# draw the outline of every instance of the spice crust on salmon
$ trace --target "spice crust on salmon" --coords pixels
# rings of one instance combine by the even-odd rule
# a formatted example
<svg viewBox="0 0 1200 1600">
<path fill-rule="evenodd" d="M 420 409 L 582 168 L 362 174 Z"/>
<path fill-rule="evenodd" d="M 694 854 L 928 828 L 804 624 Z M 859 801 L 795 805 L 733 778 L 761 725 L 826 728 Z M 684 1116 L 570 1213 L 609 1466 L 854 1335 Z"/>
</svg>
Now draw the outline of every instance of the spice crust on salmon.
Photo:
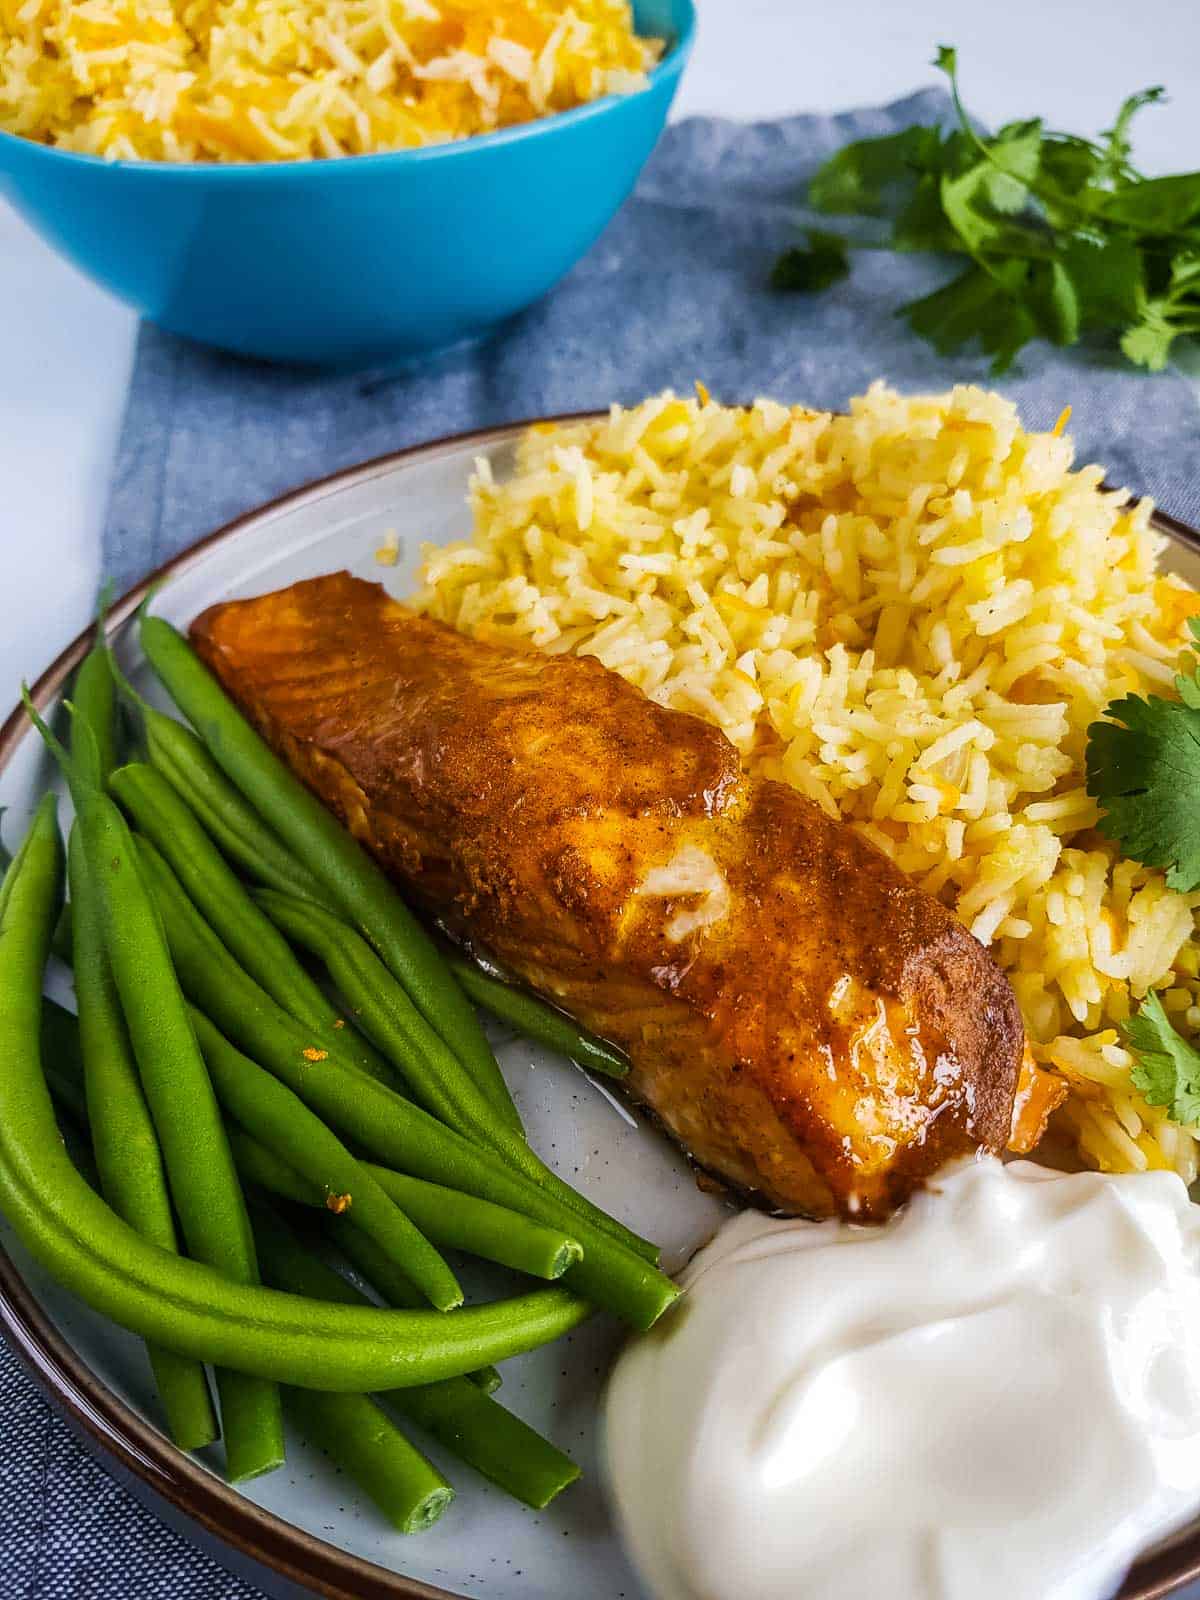
<svg viewBox="0 0 1200 1600">
<path fill-rule="evenodd" d="M 591 658 L 541 655 L 470 639 L 391 600 L 381 588 L 341 572 L 207 610 L 191 627 L 194 645 L 262 733 L 407 891 L 460 937 L 630 1053 L 628 1087 L 703 1165 L 783 1211 L 882 1218 L 945 1159 L 976 1149 L 999 1151 L 1008 1141 L 1024 1046 L 1020 1015 L 1009 983 L 976 939 L 860 834 L 785 785 L 747 776 L 726 736 L 698 718 L 659 706 Z"/>
</svg>

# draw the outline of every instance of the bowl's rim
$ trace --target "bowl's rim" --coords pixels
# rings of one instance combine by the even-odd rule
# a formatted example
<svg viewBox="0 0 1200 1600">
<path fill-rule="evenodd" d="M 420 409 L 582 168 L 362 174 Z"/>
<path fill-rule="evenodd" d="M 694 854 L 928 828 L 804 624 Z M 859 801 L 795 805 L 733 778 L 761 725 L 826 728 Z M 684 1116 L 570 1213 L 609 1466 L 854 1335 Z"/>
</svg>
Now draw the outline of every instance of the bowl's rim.
<svg viewBox="0 0 1200 1600">
<path fill-rule="evenodd" d="M 216 1540 L 282 1578 L 331 1600 L 463 1600 L 460 1596 L 353 1555 L 255 1504 L 180 1449 L 94 1374 L 53 1325 L 6 1251 L 0 1246 L 0 1328 L 26 1370 L 62 1412 L 106 1456 Z M 257 506 L 195 542 L 129 589 L 105 614 L 108 634 L 118 632 L 152 591 L 203 560 L 209 550 L 264 519 L 300 507 L 399 466 L 472 444 L 484 447 L 514 438 L 534 421 L 560 424 L 599 419 L 605 412 L 584 411 L 507 423 L 453 434 L 390 452 L 295 488 Z M 1114 1600 L 1160 1600 L 1200 1575 L 1200 1532 L 1200 1527 L 1135 1564 Z M 91 625 L 62 650 L 29 691 L 42 711 L 60 694 L 94 640 Z M 0 774 L 8 766 L 22 740 L 33 733 L 20 704 L 0 724 Z M 1159 531 L 1200 555 L 1200 530 L 1155 509 L 1152 520 Z"/>
<path fill-rule="evenodd" d="M 147 159 L 113 160 L 89 153 L 67 150 L 0 129 L 0 152 L 7 143 L 52 162 L 142 178 L 170 176 L 167 182 L 264 181 L 290 174 L 294 179 L 318 172 L 334 174 L 386 166 L 417 167 L 446 161 L 525 142 L 554 130 L 562 130 L 612 113 L 679 77 L 693 46 L 697 24 L 695 0 L 669 0 L 673 21 L 668 46 L 660 60 L 649 70 L 645 86 L 626 94 L 609 94 L 575 107 L 487 133 L 415 148 L 296 160 L 217 162 L 213 161 L 173 162 Z"/>
</svg>

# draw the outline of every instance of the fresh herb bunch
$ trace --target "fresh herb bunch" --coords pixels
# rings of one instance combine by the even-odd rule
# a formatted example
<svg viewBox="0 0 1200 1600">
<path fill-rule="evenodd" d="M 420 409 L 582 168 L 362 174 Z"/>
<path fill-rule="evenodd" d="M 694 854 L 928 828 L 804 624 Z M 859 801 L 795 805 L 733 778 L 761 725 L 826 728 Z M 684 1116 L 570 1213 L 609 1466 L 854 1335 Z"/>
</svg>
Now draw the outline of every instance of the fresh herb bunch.
<svg viewBox="0 0 1200 1600">
<path fill-rule="evenodd" d="M 1087 790 L 1102 807 L 1098 830 L 1117 843 L 1124 855 L 1145 865 L 1166 869 L 1167 886 L 1187 894 L 1200 887 L 1200 665 L 1175 679 L 1180 699 L 1129 695 L 1107 705 L 1106 719 L 1090 725 L 1086 758 Z M 1200 1122 L 1200 1052 L 1174 1030 L 1158 996 L 1151 992 L 1123 1027 L 1124 1039 L 1139 1060 L 1131 1079 L 1150 1104 L 1165 1106 L 1174 1121 L 1190 1126 Z M 1188 619 L 1194 646 L 1200 651 L 1200 618 Z"/>
<path fill-rule="evenodd" d="M 1200 172 L 1146 179 L 1131 165 L 1130 127 L 1139 110 L 1164 98 L 1161 87 L 1143 90 L 1124 101 L 1113 125 L 1095 141 L 1046 128 L 1041 118 L 1007 124 L 989 139 L 977 133 L 960 99 L 955 50 L 941 46 L 934 64 L 949 76 L 959 127 L 945 134 L 938 126 L 914 126 L 893 135 L 849 144 L 828 160 L 809 183 L 809 203 L 820 212 L 881 218 L 888 229 L 864 247 L 967 257 L 966 270 L 942 288 L 899 309 L 912 327 L 945 355 L 976 339 L 993 358 L 992 371 L 1005 372 L 1025 343 L 1039 336 L 1066 347 L 1087 331 L 1118 333 L 1127 360 L 1155 371 L 1164 367 L 1175 339 L 1200 333 Z M 811 292 L 827 288 L 849 271 L 848 250 L 865 244 L 831 231 L 810 230 L 806 244 L 779 257 L 770 280 L 776 289 Z"/>
</svg>

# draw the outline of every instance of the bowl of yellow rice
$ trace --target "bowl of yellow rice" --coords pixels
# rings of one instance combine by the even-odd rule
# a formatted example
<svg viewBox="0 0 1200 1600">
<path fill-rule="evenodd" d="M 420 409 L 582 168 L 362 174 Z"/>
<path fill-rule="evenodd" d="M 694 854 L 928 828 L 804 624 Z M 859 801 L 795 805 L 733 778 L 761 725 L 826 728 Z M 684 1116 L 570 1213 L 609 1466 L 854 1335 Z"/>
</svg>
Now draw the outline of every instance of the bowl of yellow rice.
<svg viewBox="0 0 1200 1600">
<path fill-rule="evenodd" d="M 241 0 L 0 0 L 0 191 L 53 246 L 98 282 L 170 331 L 245 355 L 306 364 L 349 365 L 412 357 L 482 335 L 539 298 L 585 253 L 625 199 L 661 131 L 692 40 L 692 0 Z"/>
</svg>

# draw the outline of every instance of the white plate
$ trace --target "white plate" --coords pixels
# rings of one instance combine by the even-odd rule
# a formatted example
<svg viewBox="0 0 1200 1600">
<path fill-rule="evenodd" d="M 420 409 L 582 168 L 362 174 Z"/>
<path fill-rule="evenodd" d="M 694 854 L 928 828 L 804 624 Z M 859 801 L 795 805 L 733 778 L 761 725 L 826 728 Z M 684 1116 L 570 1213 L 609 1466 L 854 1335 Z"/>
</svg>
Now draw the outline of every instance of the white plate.
<svg viewBox="0 0 1200 1600">
<path fill-rule="evenodd" d="M 0 1223 L 0 1237 L 20 1276 L 0 1260 L 0 1314 L 14 1343 L 63 1410 L 134 1487 L 161 1497 L 156 1503 L 170 1519 L 215 1536 L 224 1558 L 249 1557 L 254 1577 L 277 1593 L 297 1594 L 296 1585 L 345 1600 L 434 1595 L 516 1600 L 639 1600 L 641 1589 L 614 1535 L 597 1459 L 597 1419 L 602 1380 L 623 1333 L 610 1319 L 599 1317 L 567 1340 L 506 1364 L 499 1399 L 573 1455 L 585 1477 L 541 1514 L 523 1509 L 431 1443 L 428 1448 L 458 1490 L 458 1500 L 432 1532 L 406 1539 L 389 1530 L 371 1504 L 300 1440 L 290 1439 L 287 1467 L 236 1492 L 216 1477 L 217 1452 L 190 1463 L 159 1435 L 150 1373 L 141 1345 L 59 1289 L 34 1266 Z M 411 590 L 423 542 L 444 543 L 469 531 L 465 492 L 473 457 L 487 456 L 497 477 L 511 470 L 514 427 L 434 444 L 339 475 L 242 519 L 174 562 L 154 609 L 182 627 L 212 602 L 260 593 L 343 567 L 402 596 Z M 498 1055 L 535 1147 L 554 1168 L 604 1208 L 664 1245 L 664 1266 L 673 1271 L 714 1231 L 726 1208 L 698 1190 L 684 1159 L 659 1135 L 566 1060 L 497 1032 Z M 0 793 L 7 842 L 16 842 L 53 774 L 36 738 L 16 716 L 0 732 Z M 1169 563 L 1200 583 L 1200 541 L 1176 525 Z M 165 706 L 127 628 L 118 650 L 126 670 L 143 693 Z M 55 707 L 79 644 L 48 672 L 37 694 L 44 708 Z M 504 1292 L 503 1275 L 473 1266 L 464 1273 L 468 1287 Z M 401 555 L 395 567 L 380 566 L 373 552 L 394 533 Z M 1156 1571 L 1174 1586 L 1198 1551 Z M 115 622 L 131 613 L 140 589 L 114 609 Z"/>
</svg>

